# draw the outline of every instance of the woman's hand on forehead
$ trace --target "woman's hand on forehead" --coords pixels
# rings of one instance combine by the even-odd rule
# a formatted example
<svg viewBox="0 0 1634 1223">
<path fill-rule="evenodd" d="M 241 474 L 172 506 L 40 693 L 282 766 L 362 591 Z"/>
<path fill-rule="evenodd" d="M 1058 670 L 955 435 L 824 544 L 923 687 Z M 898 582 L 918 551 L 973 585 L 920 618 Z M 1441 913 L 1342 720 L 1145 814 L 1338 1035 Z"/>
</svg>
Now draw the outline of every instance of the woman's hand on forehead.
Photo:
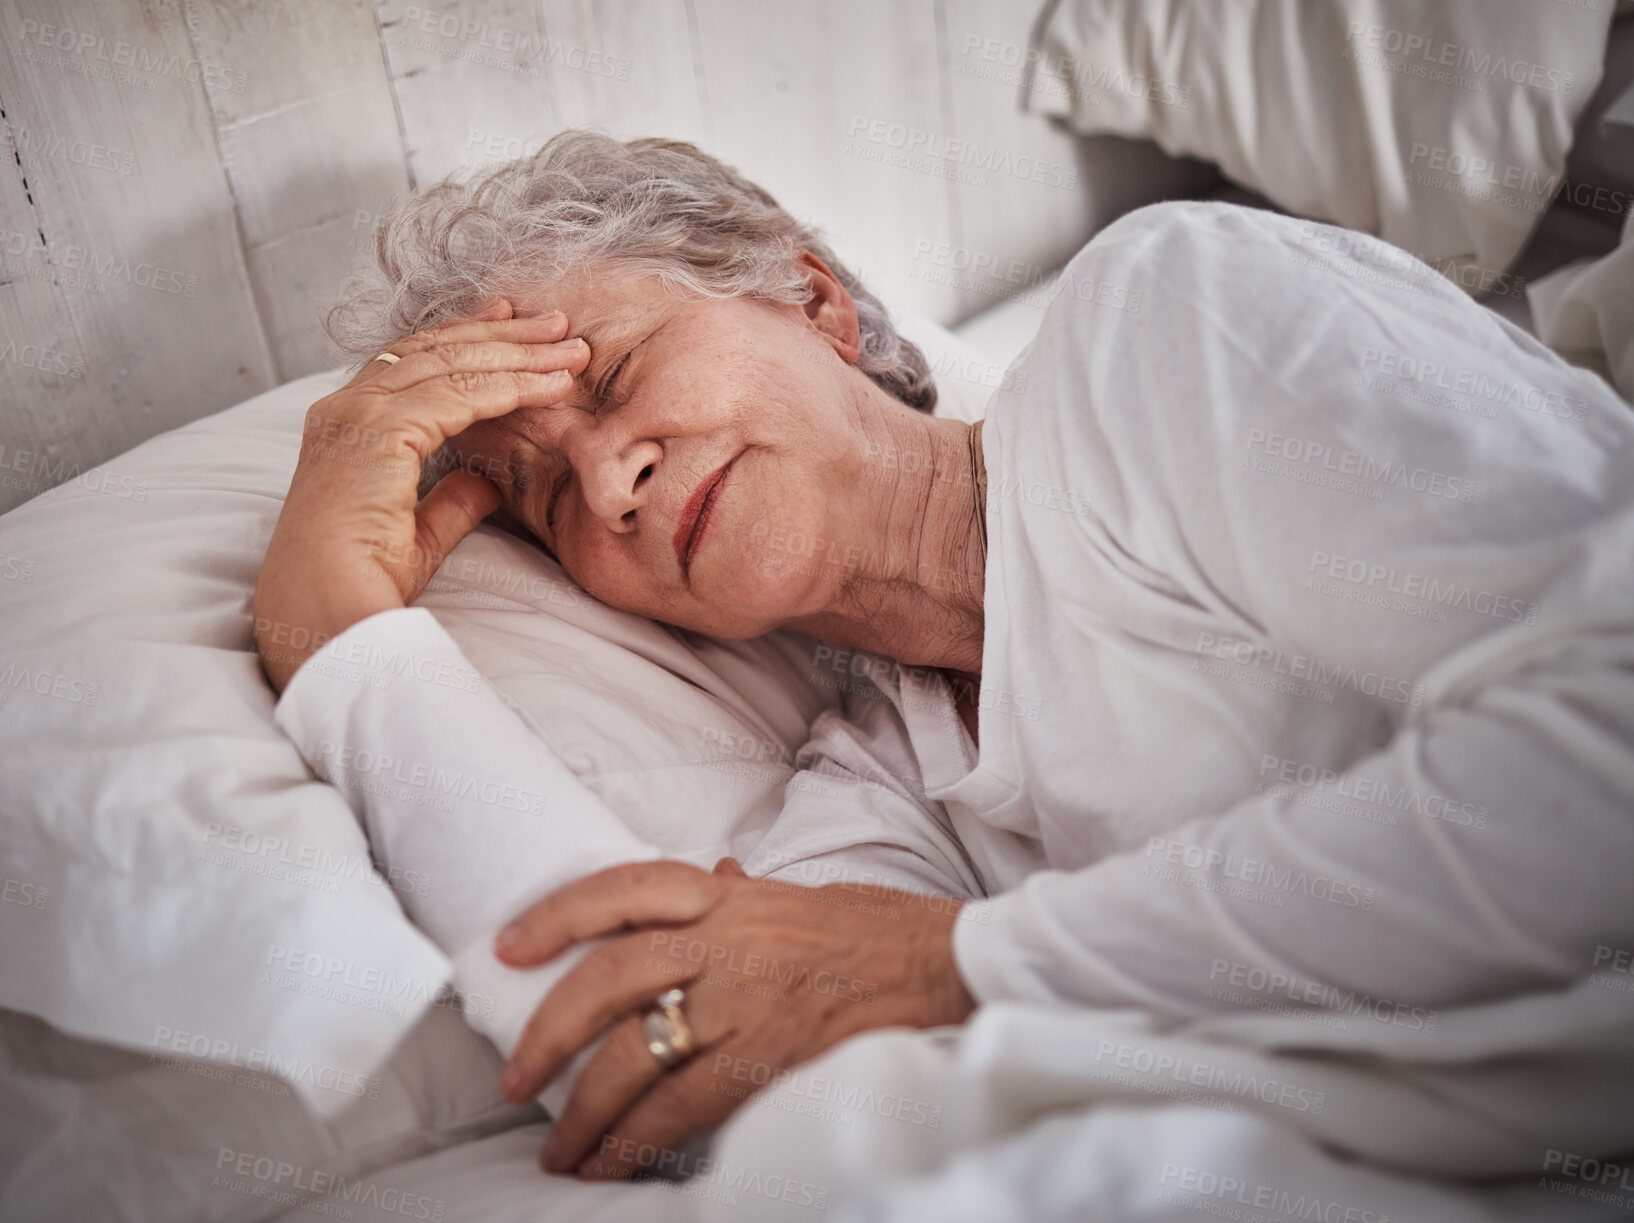
<svg viewBox="0 0 1634 1223">
<path fill-rule="evenodd" d="M 321 644 L 370 615 L 411 604 L 454 546 L 501 503 L 500 485 L 511 478 L 502 466 L 462 465 L 417 501 L 421 462 L 440 446 L 475 425 L 527 407 L 566 406 L 578 393 L 575 381 L 587 367 L 591 350 L 560 311 L 540 311 L 514 318 L 510 301 L 500 298 L 484 310 L 416 333 L 387 347 L 394 360 L 373 359 L 344 387 L 314 404 L 307 414 L 300 458 L 257 582 L 253 602 L 255 636 L 265 672 L 278 692 Z"/>
</svg>

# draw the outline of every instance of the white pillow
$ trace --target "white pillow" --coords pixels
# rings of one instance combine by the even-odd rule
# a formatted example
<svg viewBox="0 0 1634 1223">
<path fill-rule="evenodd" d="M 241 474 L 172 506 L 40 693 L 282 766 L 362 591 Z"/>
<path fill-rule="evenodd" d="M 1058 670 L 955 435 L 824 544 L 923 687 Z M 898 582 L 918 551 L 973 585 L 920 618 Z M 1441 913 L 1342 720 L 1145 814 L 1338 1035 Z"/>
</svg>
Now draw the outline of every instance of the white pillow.
<svg viewBox="0 0 1634 1223">
<path fill-rule="evenodd" d="M 925 355 L 938 390 L 934 415 L 970 423 L 983 419 L 988 398 L 1000 385 L 1008 389 L 1016 375 L 1007 368 L 1008 362 L 993 359 L 984 349 L 953 333 L 927 317 L 911 312 L 892 309 L 892 315 L 900 334 L 917 345 Z"/>
<path fill-rule="evenodd" d="M 0 739 L 0 855 L 12 892 L 38 901 L 0 906 L 0 1006 L 38 1015 L 70 1035 L 146 1049 L 163 1030 L 203 1034 L 224 1047 L 267 1049 L 366 1074 L 398 1042 L 447 977 L 444 954 L 405 920 L 393 890 L 372 869 L 366 843 L 348 806 L 333 789 L 312 779 L 299 755 L 272 723 L 273 696 L 250 649 L 249 595 L 294 462 L 304 408 L 336 384 L 336 375 L 319 373 L 148 442 L 0 516 Z M 277 971 L 308 952 L 344 964 L 379 965 L 416 995 L 407 1006 L 343 1007 L 315 992 L 283 988 Z M 332 1092 L 305 1091 L 306 1102 L 325 1116 L 340 1103 Z"/>
<path fill-rule="evenodd" d="M 287 1109 L 288 1142 L 264 1153 L 280 1159 L 314 1141 L 339 1167 L 389 1159 L 487 1117 L 496 1103 L 493 1049 L 463 1024 L 444 1025 L 429 1056 L 403 1045 L 387 1071 L 380 1065 L 431 1006 L 450 971 L 447 957 L 406 920 L 392 889 L 427 889 L 436 878 L 380 878 L 354 815 L 334 789 L 317 781 L 272 721 L 273 698 L 251 650 L 250 593 L 295 462 L 305 409 L 341 382 L 333 371 L 308 376 L 149 442 L 0 517 L 0 802 L 4 900 L 0 907 L 0 1006 L 46 1019 L 29 1039 L 66 1065 L 100 1042 L 225 1068 L 329 1067 L 328 1083 L 296 1071 L 290 1082 L 307 1110 Z M 584 595 L 541 551 L 486 525 L 455 550 L 422 598 L 493 684 L 522 708 L 565 763 L 638 832 L 663 845 L 707 820 L 722 836 L 756 831 L 774 816 L 812 718 L 841 699 L 818 673 L 809 639 L 782 633 L 748 642 L 720 642 L 617 612 Z M 34 1169 L 57 1167 L 76 1117 L 164 1149 L 142 1167 L 126 1167 L 132 1202 L 159 1201 L 175 1165 L 255 1127 L 263 1101 L 254 1091 L 168 1073 L 109 1094 L 90 1084 L 19 1088 L 12 1065 L 0 1092 L 20 1101 L 6 1145 Z M 375 1108 L 341 1124 L 353 1096 L 331 1084 L 400 1075 L 418 1110 Z M 918 319 L 911 325 L 934 365 L 950 368 L 963 358 L 944 330 Z M 945 407 L 974 411 L 984 390 L 950 383 Z M 449 1077 L 455 1067 L 487 1076 L 478 1089 Z M 187 1104 L 157 1128 L 150 1113 Z M 476 1013 L 486 1001 L 474 995 L 457 1003 Z M 206 1203 L 196 1217 L 222 1217 Z"/>
<path fill-rule="evenodd" d="M 1557 187 L 1578 115 L 1599 81 L 1611 11 L 1605 4 L 1588 7 L 1515 0 L 1361 0 L 1342 5 L 1285 0 L 1057 0 L 1036 38 L 1036 68 L 1026 95 L 1029 107 L 1065 119 L 1075 130 L 1152 138 L 1168 153 L 1213 159 L 1227 175 L 1292 212 L 1374 234 L 1418 256 L 1472 291 L 1489 290 L 1517 256 Z"/>
</svg>

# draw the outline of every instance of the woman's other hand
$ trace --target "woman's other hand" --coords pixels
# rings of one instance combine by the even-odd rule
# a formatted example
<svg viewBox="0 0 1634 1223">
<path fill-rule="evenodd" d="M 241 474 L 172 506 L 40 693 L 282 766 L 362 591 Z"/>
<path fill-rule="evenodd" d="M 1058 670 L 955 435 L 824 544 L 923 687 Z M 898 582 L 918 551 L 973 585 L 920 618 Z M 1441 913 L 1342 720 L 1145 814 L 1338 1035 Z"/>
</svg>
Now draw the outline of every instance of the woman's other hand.
<svg viewBox="0 0 1634 1223">
<path fill-rule="evenodd" d="M 712 873 L 669 860 L 619 866 L 587 877 L 548 896 L 499 935 L 495 952 L 518 968 L 543 963 L 577 943 L 609 935 L 561 979 L 533 1014 L 511 1058 L 502 1086 L 513 1101 L 531 1098 L 604 1030 L 609 1037 L 588 1062 L 541 1156 L 545 1169 L 601 1179 L 624 1178 L 676 1149 L 691 1134 L 718 1124 L 767 1080 L 861 1031 L 890 1026 L 932 1027 L 962 1022 L 976 1006 L 957 971 L 951 943 L 960 901 L 852 885 L 812 888 L 748 878 L 728 859 Z M 698 1045 L 691 1058 L 666 1071 L 649 1049 L 642 1018 L 657 996 L 676 985 L 685 990 L 684 1015 Z"/>
<path fill-rule="evenodd" d="M 476 421 L 505 415 L 519 407 L 552 405 L 566 397 L 590 355 L 583 339 L 565 340 L 569 321 L 561 313 L 514 319 L 512 304 L 501 298 L 481 312 L 412 335 L 387 347 L 399 361 L 371 360 L 348 384 L 314 404 L 307 413 L 300 458 L 258 578 L 252 603 L 255 639 L 265 672 L 279 693 L 303 662 L 329 639 L 371 614 L 410 605 L 453 547 L 501 503 L 500 484 L 509 477 L 498 465 L 453 471 L 416 503 L 422 460 Z"/>
</svg>

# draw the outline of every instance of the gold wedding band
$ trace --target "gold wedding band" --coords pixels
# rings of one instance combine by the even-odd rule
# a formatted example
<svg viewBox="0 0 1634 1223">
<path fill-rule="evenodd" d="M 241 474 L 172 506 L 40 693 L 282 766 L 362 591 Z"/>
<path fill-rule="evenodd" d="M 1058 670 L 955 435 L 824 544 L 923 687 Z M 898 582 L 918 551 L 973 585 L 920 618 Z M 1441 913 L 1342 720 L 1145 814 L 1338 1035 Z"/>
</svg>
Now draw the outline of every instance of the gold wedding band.
<svg viewBox="0 0 1634 1223">
<path fill-rule="evenodd" d="M 648 1048 L 663 1069 L 669 1070 L 695 1053 L 697 1046 L 696 1040 L 682 1010 L 686 995 L 681 988 L 672 988 L 659 995 L 650 1010 L 643 1016 L 643 1026 Z"/>
<path fill-rule="evenodd" d="M 395 354 L 388 352 L 383 352 L 372 359 L 375 361 L 384 361 L 390 364 L 396 364 L 401 358 Z"/>
</svg>

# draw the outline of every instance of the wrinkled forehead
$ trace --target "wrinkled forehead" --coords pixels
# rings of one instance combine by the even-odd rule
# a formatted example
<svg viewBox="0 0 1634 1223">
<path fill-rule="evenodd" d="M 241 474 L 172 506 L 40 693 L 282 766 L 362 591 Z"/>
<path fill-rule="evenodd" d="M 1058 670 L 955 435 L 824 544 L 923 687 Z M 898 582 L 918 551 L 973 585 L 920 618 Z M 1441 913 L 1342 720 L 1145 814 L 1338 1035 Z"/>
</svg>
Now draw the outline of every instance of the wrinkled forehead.
<svg viewBox="0 0 1634 1223">
<path fill-rule="evenodd" d="M 595 347 L 598 335 L 605 342 L 686 305 L 655 276 L 610 267 L 574 273 L 562 278 L 517 292 L 512 298 L 516 316 L 540 316 L 558 310 L 568 315 L 568 337 L 581 336 Z"/>
</svg>

